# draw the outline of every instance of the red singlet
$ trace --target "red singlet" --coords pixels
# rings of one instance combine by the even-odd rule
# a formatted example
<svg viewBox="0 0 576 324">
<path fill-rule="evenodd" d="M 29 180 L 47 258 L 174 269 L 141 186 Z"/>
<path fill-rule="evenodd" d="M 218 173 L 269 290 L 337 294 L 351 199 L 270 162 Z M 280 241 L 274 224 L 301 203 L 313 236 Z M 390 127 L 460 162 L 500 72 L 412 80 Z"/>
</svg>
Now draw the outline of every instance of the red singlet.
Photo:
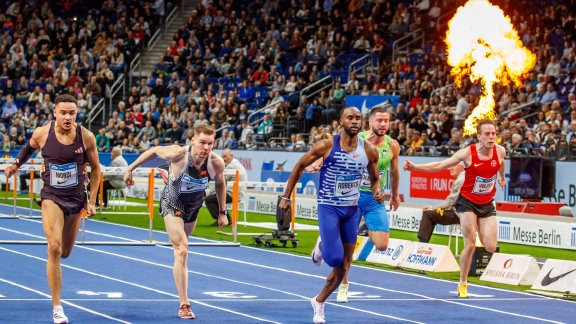
<svg viewBox="0 0 576 324">
<path fill-rule="evenodd" d="M 492 158 L 488 160 L 480 160 L 477 153 L 476 144 L 470 145 L 471 157 L 471 165 L 464 170 L 466 170 L 464 183 L 461 188 L 461 195 L 470 201 L 477 204 L 487 204 L 491 202 L 496 191 L 496 183 L 498 170 L 500 169 L 500 164 L 496 146 L 494 144 Z"/>
</svg>

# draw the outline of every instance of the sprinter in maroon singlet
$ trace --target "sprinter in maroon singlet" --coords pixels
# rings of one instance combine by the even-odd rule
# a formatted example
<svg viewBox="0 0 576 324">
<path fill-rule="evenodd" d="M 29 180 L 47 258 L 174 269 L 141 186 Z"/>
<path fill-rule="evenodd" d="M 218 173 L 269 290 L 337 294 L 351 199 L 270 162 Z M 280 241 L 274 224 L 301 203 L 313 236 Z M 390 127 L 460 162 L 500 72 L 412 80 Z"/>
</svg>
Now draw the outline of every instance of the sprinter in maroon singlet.
<svg viewBox="0 0 576 324">
<path fill-rule="evenodd" d="M 188 271 L 187 267 L 188 249 L 188 237 L 194 229 L 198 212 L 204 202 L 206 189 L 210 179 L 214 179 L 216 192 L 220 211 L 218 221 L 221 228 L 228 224 L 226 204 L 226 184 L 223 174 L 225 166 L 223 159 L 212 151 L 215 139 L 215 131 L 211 126 L 204 125 L 195 127 L 191 145 L 183 147 L 176 145 L 154 147 L 146 151 L 126 169 L 124 180 L 129 187 L 133 186 L 132 171 L 147 161 L 157 157 L 166 160 L 170 163 L 167 182 L 161 197 L 160 206 L 160 212 L 164 220 L 169 239 L 173 246 L 175 259 L 173 273 L 180 300 L 180 307 L 178 311 L 178 316 L 185 319 L 194 319 L 195 315 L 191 309 L 187 293 L 188 287 Z"/>
<path fill-rule="evenodd" d="M 62 281 L 62 273 L 59 259 L 69 256 L 74 245 L 80 223 L 82 210 L 86 208 L 87 217 L 95 214 L 95 204 L 100 178 L 100 167 L 96 145 L 95 137 L 90 131 L 75 123 L 77 108 L 76 98 L 67 94 L 56 97 L 54 112 L 55 120 L 49 124 L 36 129 L 28 143 L 21 149 L 13 166 L 4 170 L 8 178 L 17 171 L 20 166 L 25 163 L 35 150 L 40 146 L 44 160 L 41 169 L 41 177 L 45 186 L 41 189 L 42 222 L 48 245 L 48 259 L 46 269 L 47 276 L 53 303 L 53 323 L 67 323 L 68 319 L 64 314 L 60 301 Z M 90 164 L 91 168 L 90 183 L 90 198 L 86 206 L 85 177 L 84 171 L 86 162 Z"/>
<path fill-rule="evenodd" d="M 478 143 L 458 151 L 451 157 L 443 161 L 417 165 L 407 160 L 404 164 L 404 170 L 410 171 L 415 170 L 427 172 L 437 172 L 451 167 L 462 161 L 465 165 L 466 169 L 465 179 L 454 207 L 460 220 L 465 245 L 460 258 L 460 283 L 458 287 L 458 297 L 467 298 L 467 276 L 470 268 L 475 246 L 476 234 L 476 228 L 478 228 L 478 235 L 486 250 L 493 253 L 497 245 L 497 225 L 495 217 L 496 212 L 493 200 L 496 189 L 496 181 L 503 190 L 506 183 L 505 174 L 505 163 L 504 158 L 506 153 L 503 147 L 495 143 L 497 137 L 495 121 L 490 120 L 480 120 L 477 127 Z"/>
</svg>

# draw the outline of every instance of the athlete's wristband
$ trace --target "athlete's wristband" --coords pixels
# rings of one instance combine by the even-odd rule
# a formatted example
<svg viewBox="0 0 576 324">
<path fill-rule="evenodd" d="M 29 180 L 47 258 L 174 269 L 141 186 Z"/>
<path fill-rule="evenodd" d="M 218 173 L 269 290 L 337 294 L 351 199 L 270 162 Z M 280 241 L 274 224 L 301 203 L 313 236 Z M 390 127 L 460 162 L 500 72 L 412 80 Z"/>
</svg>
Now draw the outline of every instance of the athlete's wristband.
<svg viewBox="0 0 576 324">
<path fill-rule="evenodd" d="M 293 200 L 289 199 L 291 198 L 282 195 L 278 196 L 278 198 L 289 201 L 290 202 Z"/>
<path fill-rule="evenodd" d="M 220 210 L 219 213 L 221 215 L 228 215 L 228 214 L 227 210 Z"/>
</svg>

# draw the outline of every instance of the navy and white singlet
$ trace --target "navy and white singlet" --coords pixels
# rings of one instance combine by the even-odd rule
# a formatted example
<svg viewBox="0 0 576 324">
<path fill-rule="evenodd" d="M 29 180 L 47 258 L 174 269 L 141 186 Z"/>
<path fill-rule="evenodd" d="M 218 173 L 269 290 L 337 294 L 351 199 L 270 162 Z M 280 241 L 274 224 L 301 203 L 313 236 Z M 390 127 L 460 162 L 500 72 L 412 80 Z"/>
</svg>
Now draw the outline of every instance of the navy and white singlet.
<svg viewBox="0 0 576 324">
<path fill-rule="evenodd" d="M 356 150 L 352 152 L 347 152 L 342 149 L 339 142 L 341 136 L 337 135 L 333 137 L 333 146 L 329 156 L 325 159 L 320 171 L 319 192 L 317 198 L 319 204 L 338 206 L 353 206 L 357 205 L 360 186 L 364 169 L 368 164 L 368 160 L 364 146 L 364 139 L 358 136 L 358 144 Z"/>
<path fill-rule="evenodd" d="M 162 193 L 161 200 L 160 212 L 162 216 L 170 215 L 184 218 L 185 222 L 192 222 L 196 220 L 197 214 L 204 201 L 205 195 L 205 191 L 211 178 L 207 169 L 210 155 L 199 168 L 195 168 L 190 154 L 191 146 L 187 146 L 186 152 L 187 156 L 182 170 L 179 174 L 173 175 L 170 171 L 168 181 Z"/>
</svg>

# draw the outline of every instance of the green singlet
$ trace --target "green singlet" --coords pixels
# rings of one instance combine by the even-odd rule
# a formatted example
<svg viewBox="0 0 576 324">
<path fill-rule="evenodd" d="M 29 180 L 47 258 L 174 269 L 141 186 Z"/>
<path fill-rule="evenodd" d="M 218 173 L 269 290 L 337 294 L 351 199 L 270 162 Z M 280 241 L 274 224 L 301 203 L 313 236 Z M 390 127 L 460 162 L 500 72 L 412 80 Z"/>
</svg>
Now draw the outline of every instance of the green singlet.
<svg viewBox="0 0 576 324">
<path fill-rule="evenodd" d="M 391 139 L 389 135 L 385 135 L 385 140 L 383 144 L 376 147 L 379 155 L 378 164 L 379 171 L 381 182 L 382 189 L 384 189 L 387 182 L 387 178 L 385 174 L 389 170 L 390 163 L 392 156 L 390 151 L 390 147 Z M 369 176 L 367 169 L 365 169 L 363 175 L 362 181 L 361 182 L 360 191 L 369 192 L 371 191 L 370 187 L 370 183 Z M 360 132 L 359 136 L 367 140 L 365 132 Z"/>
</svg>

